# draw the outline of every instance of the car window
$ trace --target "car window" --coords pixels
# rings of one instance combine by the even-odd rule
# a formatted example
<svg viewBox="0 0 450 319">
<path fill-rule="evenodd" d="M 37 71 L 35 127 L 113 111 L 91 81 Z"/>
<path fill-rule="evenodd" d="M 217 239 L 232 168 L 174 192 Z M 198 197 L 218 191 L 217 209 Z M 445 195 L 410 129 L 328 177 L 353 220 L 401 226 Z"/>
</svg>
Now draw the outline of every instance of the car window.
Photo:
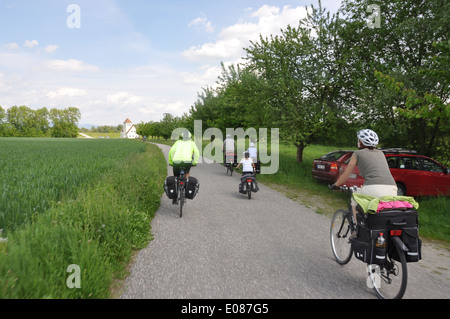
<svg viewBox="0 0 450 319">
<path fill-rule="evenodd" d="M 397 158 L 395 157 L 388 157 L 386 158 L 389 168 L 397 168 Z"/>
<path fill-rule="evenodd" d="M 421 160 L 422 162 L 423 170 L 427 171 L 443 173 L 446 172 L 446 169 L 439 164 L 429 159 L 423 158 Z"/>
<path fill-rule="evenodd" d="M 323 160 L 334 161 L 338 159 L 342 156 L 348 152 L 332 152 L 327 154 L 326 154 L 321 157 L 320 159 Z"/>
<path fill-rule="evenodd" d="M 399 157 L 398 160 L 398 168 L 403 169 L 409 169 L 416 170 L 420 170 L 420 167 L 418 159 L 414 157 Z"/>
</svg>

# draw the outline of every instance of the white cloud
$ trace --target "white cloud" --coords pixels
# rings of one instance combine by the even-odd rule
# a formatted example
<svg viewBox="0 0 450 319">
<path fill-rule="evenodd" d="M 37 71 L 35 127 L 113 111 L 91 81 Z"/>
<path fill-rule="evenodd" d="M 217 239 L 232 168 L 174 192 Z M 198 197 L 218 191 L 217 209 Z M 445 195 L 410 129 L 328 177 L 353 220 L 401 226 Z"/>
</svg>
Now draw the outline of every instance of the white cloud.
<svg viewBox="0 0 450 319">
<path fill-rule="evenodd" d="M 49 53 L 53 53 L 58 49 L 58 45 L 47 45 L 45 49 L 44 48 L 45 52 Z"/>
<path fill-rule="evenodd" d="M 38 45 L 40 43 L 36 40 L 26 40 L 24 45 L 29 48 L 32 48 Z"/>
<path fill-rule="evenodd" d="M 209 33 L 213 33 L 214 32 L 214 28 L 212 25 L 211 21 L 208 21 L 208 19 L 204 17 L 200 17 L 195 19 L 188 24 L 189 27 L 194 26 L 199 27 L 197 26 L 203 27 L 205 32 Z"/>
<path fill-rule="evenodd" d="M 254 41 L 258 40 L 260 35 L 265 36 L 280 34 L 280 29 L 285 29 L 288 25 L 297 26 L 300 20 L 306 16 L 308 8 L 301 6 L 293 8 L 286 6 L 281 9 L 273 6 L 264 5 L 257 10 L 253 12 L 250 16 L 257 19 L 257 22 L 240 22 L 225 28 L 220 31 L 216 42 L 207 43 L 197 46 L 193 46 L 186 50 L 182 53 L 185 58 L 194 61 L 203 61 L 206 59 L 236 60 L 240 58 L 245 54 L 243 48 L 250 46 L 249 41 Z"/>
<path fill-rule="evenodd" d="M 100 69 L 96 66 L 86 64 L 82 61 L 80 60 L 71 59 L 67 60 L 48 60 L 43 62 L 42 64 L 44 67 L 53 71 L 70 71 L 81 72 L 86 71 L 95 72 L 99 70 Z"/>
<path fill-rule="evenodd" d="M 130 93 L 126 92 L 120 92 L 115 94 L 107 96 L 107 101 L 112 103 L 114 104 L 118 104 L 127 105 L 139 103 L 142 99 L 141 97 L 132 95 Z"/>
<path fill-rule="evenodd" d="M 8 50 L 15 50 L 19 48 L 19 45 L 16 43 L 9 43 L 5 45 L 5 48 Z"/>
<path fill-rule="evenodd" d="M 46 94 L 47 97 L 51 99 L 55 99 L 65 97 L 82 97 L 87 95 L 86 91 L 82 89 L 66 87 L 62 87 L 64 88 L 61 88 L 56 91 L 52 91 Z"/>
</svg>

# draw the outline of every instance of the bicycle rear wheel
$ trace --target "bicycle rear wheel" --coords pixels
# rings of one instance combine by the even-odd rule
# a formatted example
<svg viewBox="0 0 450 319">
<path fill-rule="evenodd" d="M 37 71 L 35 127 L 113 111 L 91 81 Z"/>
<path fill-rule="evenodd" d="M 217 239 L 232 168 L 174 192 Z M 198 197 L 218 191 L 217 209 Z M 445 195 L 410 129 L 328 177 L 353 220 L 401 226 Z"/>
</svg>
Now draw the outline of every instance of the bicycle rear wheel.
<svg viewBox="0 0 450 319">
<path fill-rule="evenodd" d="M 182 217 L 182 213 L 184 202 L 184 187 L 182 187 L 184 186 L 180 187 L 180 218 Z"/>
<path fill-rule="evenodd" d="M 350 241 L 348 239 L 352 231 L 352 226 L 349 220 L 350 212 L 347 210 L 337 210 L 332 219 L 330 231 L 330 236 L 332 251 L 335 258 L 338 263 L 342 265 L 347 264 L 350 260 L 352 256 L 352 250 Z"/>
<path fill-rule="evenodd" d="M 406 291 L 407 281 L 407 266 L 405 252 L 393 242 L 390 244 L 393 245 L 392 249 L 396 249 L 400 261 L 397 262 L 389 257 L 390 260 L 384 266 L 370 265 L 368 268 L 369 276 L 368 281 L 374 289 L 379 299 L 401 299 Z"/>
<path fill-rule="evenodd" d="M 184 199 L 184 182 L 183 185 L 179 185 L 178 192 L 180 207 L 180 219 L 183 215 L 183 211 Z"/>
</svg>

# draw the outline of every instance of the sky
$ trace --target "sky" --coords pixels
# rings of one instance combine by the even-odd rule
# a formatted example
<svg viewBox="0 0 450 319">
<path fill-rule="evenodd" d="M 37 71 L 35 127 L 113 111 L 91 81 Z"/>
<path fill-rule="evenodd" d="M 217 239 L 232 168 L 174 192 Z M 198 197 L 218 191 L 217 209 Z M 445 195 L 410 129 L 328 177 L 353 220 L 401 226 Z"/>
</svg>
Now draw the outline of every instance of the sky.
<svg viewBox="0 0 450 319">
<path fill-rule="evenodd" d="M 188 112 L 204 88 L 214 86 L 221 71 L 221 61 L 227 65 L 243 62 L 244 48 L 250 47 L 250 41 L 257 41 L 259 37 L 279 34 L 287 25 L 298 26 L 298 21 L 304 17 L 308 6 L 318 6 L 318 0 L 216 0 L 212 1 L 158 0 L 0 0 L 0 105 L 5 109 L 15 105 L 25 105 L 32 109 L 78 107 L 81 113 L 80 125 L 120 125 L 128 118 L 135 123 L 161 120 L 166 112 L 178 117 Z M 322 6 L 334 13 L 339 6 L 340 0 L 322 0 Z"/>
</svg>

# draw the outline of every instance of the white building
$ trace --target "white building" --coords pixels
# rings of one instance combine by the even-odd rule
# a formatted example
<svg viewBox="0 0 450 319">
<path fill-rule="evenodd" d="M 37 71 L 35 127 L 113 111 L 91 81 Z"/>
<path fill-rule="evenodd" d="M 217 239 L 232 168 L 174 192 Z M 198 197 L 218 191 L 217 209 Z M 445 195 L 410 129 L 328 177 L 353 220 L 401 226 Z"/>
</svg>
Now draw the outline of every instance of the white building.
<svg viewBox="0 0 450 319">
<path fill-rule="evenodd" d="M 121 138 L 137 138 L 138 136 L 136 132 L 136 128 L 135 127 L 130 120 L 130 119 L 127 118 L 124 122 L 123 124 L 123 128 L 121 134 Z"/>
</svg>

